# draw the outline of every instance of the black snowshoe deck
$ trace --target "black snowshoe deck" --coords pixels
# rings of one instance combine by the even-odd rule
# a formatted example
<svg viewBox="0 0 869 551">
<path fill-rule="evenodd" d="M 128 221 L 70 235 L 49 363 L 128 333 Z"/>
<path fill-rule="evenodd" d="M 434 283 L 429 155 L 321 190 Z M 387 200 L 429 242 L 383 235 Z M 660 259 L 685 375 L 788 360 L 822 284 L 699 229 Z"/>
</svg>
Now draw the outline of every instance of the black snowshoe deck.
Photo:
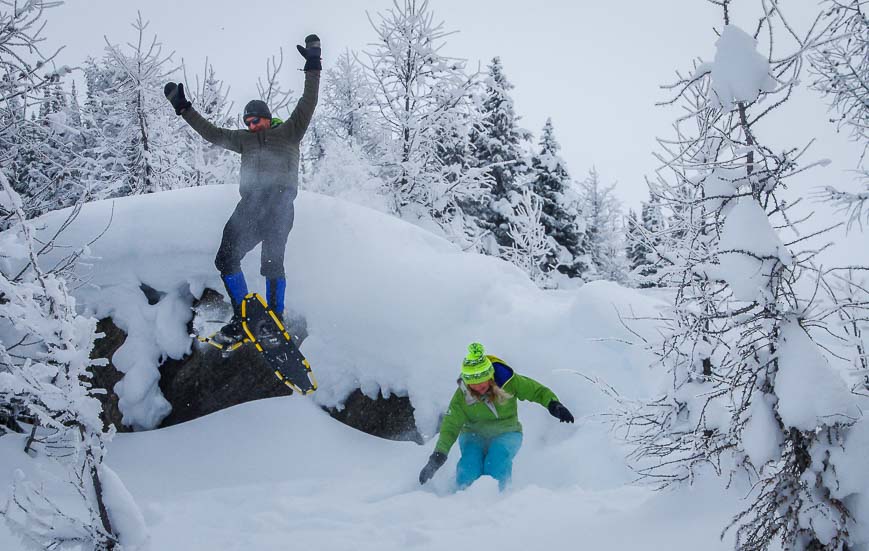
<svg viewBox="0 0 869 551">
<path fill-rule="evenodd" d="M 256 293 L 249 293 L 241 304 L 242 323 L 247 339 L 234 346 L 240 346 L 246 342 L 251 342 L 264 357 L 280 381 L 295 391 L 306 396 L 317 389 L 317 383 L 309 363 L 296 346 L 278 317 L 269 309 L 263 297 Z"/>
</svg>

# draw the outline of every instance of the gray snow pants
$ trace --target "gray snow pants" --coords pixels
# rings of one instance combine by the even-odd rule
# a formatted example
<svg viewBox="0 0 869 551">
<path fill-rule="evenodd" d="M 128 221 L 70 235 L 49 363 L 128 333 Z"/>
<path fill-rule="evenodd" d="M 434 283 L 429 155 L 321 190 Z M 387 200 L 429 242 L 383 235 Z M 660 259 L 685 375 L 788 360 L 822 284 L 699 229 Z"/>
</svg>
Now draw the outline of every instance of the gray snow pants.
<svg viewBox="0 0 869 551">
<path fill-rule="evenodd" d="M 270 190 L 265 192 L 259 191 L 242 197 L 224 228 L 221 243 L 215 259 L 215 265 L 222 276 L 241 272 L 241 259 L 261 242 L 261 274 L 268 279 L 284 278 L 285 274 L 284 267 L 284 259 L 286 243 L 294 221 L 293 197 L 285 190 Z"/>
</svg>

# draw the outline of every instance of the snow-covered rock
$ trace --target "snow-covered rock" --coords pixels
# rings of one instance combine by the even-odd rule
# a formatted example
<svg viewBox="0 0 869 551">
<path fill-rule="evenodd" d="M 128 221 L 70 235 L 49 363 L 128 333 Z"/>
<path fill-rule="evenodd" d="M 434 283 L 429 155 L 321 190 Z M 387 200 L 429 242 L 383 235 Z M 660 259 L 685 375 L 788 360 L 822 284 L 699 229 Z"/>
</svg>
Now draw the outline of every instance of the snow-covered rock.
<svg viewBox="0 0 869 551">
<path fill-rule="evenodd" d="M 639 389 L 636 367 L 649 364 L 645 352 L 602 339 L 631 338 L 618 313 L 641 316 L 655 312 L 657 300 L 611 283 L 598 282 L 570 291 L 544 291 L 537 288 L 514 266 L 493 257 L 466 253 L 444 239 L 382 213 L 330 197 L 302 192 L 296 202 L 296 222 L 286 249 L 287 305 L 307 320 L 309 335 L 301 348 L 313 365 L 320 388 L 312 397 L 321 406 L 338 407 L 357 388 L 371 398 L 393 394 L 409 397 L 414 406 L 417 425 L 423 434 L 433 434 L 446 401 L 451 394 L 467 342 L 480 341 L 520 371 L 554 387 L 571 402 L 596 402 L 601 399 L 589 388 L 567 391 L 560 389 L 575 378 L 555 374 L 572 370 L 598 372 L 614 383 Z M 224 224 L 238 199 L 236 186 L 208 186 L 87 204 L 58 241 L 57 256 L 89 243 L 89 256 L 80 263 L 77 276 L 88 283 L 75 289 L 80 305 L 98 317 L 110 316 L 128 335 L 126 343 L 110 360 L 125 376 L 116 387 L 125 422 L 139 428 L 154 428 L 170 411 L 159 389 L 159 363 L 168 358 L 179 359 L 190 351 L 191 341 L 187 327 L 192 302 L 207 288 L 223 290 L 213 260 Z M 264 290 L 257 248 L 246 257 L 243 265 L 251 291 Z M 66 211 L 57 211 L 37 221 L 47 234 L 65 221 Z M 141 289 L 145 284 L 160 300 L 150 305 Z"/>
</svg>

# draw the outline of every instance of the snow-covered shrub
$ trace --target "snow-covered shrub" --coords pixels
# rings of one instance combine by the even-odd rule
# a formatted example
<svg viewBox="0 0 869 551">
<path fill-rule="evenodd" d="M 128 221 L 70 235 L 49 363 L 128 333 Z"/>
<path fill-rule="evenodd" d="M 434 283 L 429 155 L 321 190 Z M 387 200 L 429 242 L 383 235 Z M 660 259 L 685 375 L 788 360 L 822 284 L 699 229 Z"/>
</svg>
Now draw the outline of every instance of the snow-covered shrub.
<svg viewBox="0 0 869 551">
<path fill-rule="evenodd" d="M 24 197 L 15 190 L 8 176 L 16 174 L 23 149 L 36 153 L 30 160 L 38 176 L 53 186 L 58 176 L 70 177 L 73 173 L 52 171 L 68 151 L 51 149 L 53 139 L 34 149 L 34 123 L 25 117 L 29 109 L 40 113 L 41 118 L 52 123 L 51 136 L 71 132 L 72 122 L 63 111 L 58 75 L 66 71 L 41 72 L 52 57 L 43 55 L 39 48 L 46 10 L 58 3 L 42 1 L 17 2 L 0 0 L 0 103 L 0 219 L 3 223 L 0 239 L 0 411 L 22 414 L 17 421 L 32 423 L 29 439 L 21 439 L 26 451 L 55 460 L 68 484 L 51 484 L 52 480 L 29 479 L 20 471 L 8 500 L 0 505 L 0 515 L 30 549 L 55 549 L 75 546 L 96 549 L 115 549 L 121 542 L 134 548 L 147 537 L 131 511 L 138 511 L 117 477 L 103 464 L 106 444 L 113 434 L 102 427 L 101 406 L 89 384 L 91 368 L 100 362 L 90 358 L 96 336 L 96 320 L 77 314 L 74 299 L 68 294 L 65 276 L 80 254 L 79 250 L 60 260 L 47 270 L 40 267 L 39 256 L 54 247 L 56 235 L 37 244 L 28 217 L 45 208 L 42 196 L 26 184 Z M 72 193 L 63 200 L 81 201 L 81 194 Z M 69 210 L 69 221 L 79 212 L 75 206 Z M 10 425 L 21 428 L 14 417 Z M 32 65 L 26 59 L 38 60 Z"/>
<path fill-rule="evenodd" d="M 546 233 L 546 228 L 542 221 L 543 211 L 542 200 L 529 190 L 525 190 L 517 206 L 509 226 L 509 233 L 512 245 L 500 255 L 527 273 L 532 280 L 539 285 L 544 286 L 548 278 L 547 272 L 544 268 L 548 259 L 558 245 Z"/>
<path fill-rule="evenodd" d="M 20 471 L 8 502 L 0 505 L 0 512 L 13 531 L 34 549 L 50 549 L 77 544 L 96 549 L 114 549 L 127 535 L 129 544 L 144 537 L 140 528 L 121 535 L 116 522 L 130 523 L 126 512 L 117 517 L 105 498 L 104 482 L 108 469 L 103 463 L 107 445 L 114 433 L 113 429 L 104 430 L 100 405 L 89 383 L 92 367 L 102 362 L 90 358 L 96 336 L 96 320 L 76 313 L 74 299 L 68 294 L 65 281 L 59 274 L 45 271 L 40 267 L 32 226 L 26 219 L 21 199 L 11 187 L 0 166 L 0 211 L 13 214 L 16 223 L 2 235 L 3 249 L 0 271 L 0 403 L 14 403 L 36 421 L 25 448 L 51 458 L 61 464 L 71 487 L 29 480 Z M 109 479 L 113 496 L 128 495 L 116 475 Z M 124 511 L 138 511 L 130 498 L 117 499 Z M 71 503 L 68 495 L 70 488 L 77 499 Z"/>
<path fill-rule="evenodd" d="M 754 483 L 747 508 L 733 519 L 737 549 L 764 550 L 777 538 L 788 549 L 842 549 L 853 544 L 854 519 L 838 489 L 835 450 L 846 449 L 849 428 L 860 415 L 846 383 L 831 364 L 831 354 L 818 344 L 818 334 L 830 330 L 815 294 L 804 292 L 826 277 L 811 262 L 817 251 L 807 245 L 817 232 L 804 234 L 781 192 L 789 178 L 808 167 L 799 165 L 805 149 L 788 149 L 761 143 L 758 132 L 769 111 L 783 108 L 799 80 L 804 52 L 812 39 L 792 35 L 796 53 L 758 52 L 758 33 L 769 34 L 770 49 L 787 43 L 778 31 L 792 32 L 778 8 L 763 12 L 754 37 L 732 23 L 727 1 L 719 3 L 725 12 L 713 62 L 697 64 L 691 74 L 669 87 L 685 113 L 675 122 L 675 137 L 660 141 L 662 169 L 650 190 L 670 216 L 660 242 L 647 241 L 664 264 L 659 274 L 675 294 L 672 309 L 662 313 L 663 340 L 652 345 L 660 367 L 667 369 L 667 385 L 654 400 L 636 404 L 623 403 L 622 419 L 641 475 L 664 486 L 686 482 L 707 471 L 730 476 L 745 473 Z"/>
</svg>

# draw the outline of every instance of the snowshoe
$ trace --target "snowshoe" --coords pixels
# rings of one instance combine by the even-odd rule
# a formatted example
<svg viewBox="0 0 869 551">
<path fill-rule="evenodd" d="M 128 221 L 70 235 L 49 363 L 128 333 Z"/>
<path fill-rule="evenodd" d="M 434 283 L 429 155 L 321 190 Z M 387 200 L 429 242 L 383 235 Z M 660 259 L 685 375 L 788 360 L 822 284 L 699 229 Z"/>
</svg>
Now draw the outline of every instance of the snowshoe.
<svg viewBox="0 0 869 551">
<path fill-rule="evenodd" d="M 244 340 L 245 334 L 241 317 L 236 315 L 233 315 L 229 323 L 224 326 L 213 336 L 213 340 L 217 343 L 226 346 L 231 346 L 231 345 Z"/>
<path fill-rule="evenodd" d="M 296 346 L 283 324 L 281 318 L 269 309 L 265 300 L 259 294 L 251 293 L 246 296 L 241 308 L 244 331 L 248 339 L 263 356 L 279 380 L 292 389 L 302 395 L 310 394 L 317 389 L 317 383 L 309 363 Z"/>
<path fill-rule="evenodd" d="M 243 322 L 240 316 L 233 315 L 232 319 L 217 332 L 207 337 L 198 337 L 198 341 L 209 344 L 220 350 L 221 354 L 224 358 L 228 357 L 231 353 L 249 341 L 244 331 Z"/>
</svg>

